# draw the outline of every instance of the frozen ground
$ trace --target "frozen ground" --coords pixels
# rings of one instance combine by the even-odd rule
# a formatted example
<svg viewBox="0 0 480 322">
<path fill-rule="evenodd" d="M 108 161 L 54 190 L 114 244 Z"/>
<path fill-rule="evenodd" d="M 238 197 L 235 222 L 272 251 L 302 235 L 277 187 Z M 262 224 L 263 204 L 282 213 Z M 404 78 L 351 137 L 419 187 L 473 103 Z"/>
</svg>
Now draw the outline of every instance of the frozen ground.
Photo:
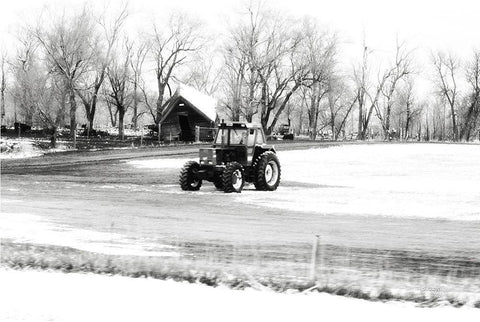
<svg viewBox="0 0 480 322">
<path fill-rule="evenodd" d="M 124 277 L 87 274 L 68 274 L 47 272 L 0 270 L 0 321 L 7 321 L 63 322 L 86 321 L 230 321 L 378 321 L 478 321 L 480 317 L 480 310 L 472 308 L 455 308 L 449 307 L 419 308 L 407 303 L 392 302 L 388 303 L 374 302 L 316 293 L 306 294 L 284 294 L 248 289 L 240 292 L 221 287 L 213 288 L 202 285 L 140 278 L 136 279 Z"/>
<path fill-rule="evenodd" d="M 317 214 L 344 214 L 436 218 L 456 220 L 480 220 L 480 190 L 478 184 L 480 180 L 480 146 L 468 145 L 438 144 L 377 144 L 375 145 L 349 145 L 320 149 L 313 149 L 297 151 L 282 151 L 278 153 L 282 167 L 282 183 L 275 193 L 258 192 L 247 189 L 235 199 L 239 202 L 285 210 L 298 211 Z M 154 159 L 128 162 L 136 167 L 155 169 L 162 171 L 180 167 L 187 159 Z M 178 191 L 177 187 L 173 187 L 172 194 Z"/>
</svg>

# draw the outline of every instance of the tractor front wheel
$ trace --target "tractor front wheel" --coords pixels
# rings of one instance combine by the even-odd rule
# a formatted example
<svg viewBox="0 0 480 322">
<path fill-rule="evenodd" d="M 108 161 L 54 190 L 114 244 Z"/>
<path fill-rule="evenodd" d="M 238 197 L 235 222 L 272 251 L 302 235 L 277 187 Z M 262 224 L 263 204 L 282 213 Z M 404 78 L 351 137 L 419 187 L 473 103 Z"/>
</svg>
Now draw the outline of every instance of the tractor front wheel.
<svg viewBox="0 0 480 322">
<path fill-rule="evenodd" d="M 242 190 L 245 183 L 244 170 L 241 164 L 237 162 L 232 162 L 227 164 L 222 176 L 223 186 L 224 192 L 228 193 L 233 192 L 240 193 Z"/>
<path fill-rule="evenodd" d="M 195 191 L 199 190 L 202 184 L 202 180 L 195 178 L 195 174 L 199 169 L 200 167 L 198 163 L 194 161 L 187 161 L 181 170 L 179 180 L 180 185 L 182 190 L 191 191 Z"/>
</svg>

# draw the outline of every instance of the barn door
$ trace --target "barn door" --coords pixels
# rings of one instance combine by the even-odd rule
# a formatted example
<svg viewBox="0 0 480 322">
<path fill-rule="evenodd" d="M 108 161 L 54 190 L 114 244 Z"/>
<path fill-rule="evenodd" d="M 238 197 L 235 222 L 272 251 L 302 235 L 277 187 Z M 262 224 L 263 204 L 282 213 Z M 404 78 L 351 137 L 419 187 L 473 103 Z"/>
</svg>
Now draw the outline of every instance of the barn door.
<svg viewBox="0 0 480 322">
<path fill-rule="evenodd" d="M 191 128 L 189 123 L 188 116 L 183 114 L 178 114 L 178 118 L 180 127 L 180 138 L 179 136 L 180 141 L 182 141 L 189 142 L 194 141 L 194 134 Z"/>
</svg>

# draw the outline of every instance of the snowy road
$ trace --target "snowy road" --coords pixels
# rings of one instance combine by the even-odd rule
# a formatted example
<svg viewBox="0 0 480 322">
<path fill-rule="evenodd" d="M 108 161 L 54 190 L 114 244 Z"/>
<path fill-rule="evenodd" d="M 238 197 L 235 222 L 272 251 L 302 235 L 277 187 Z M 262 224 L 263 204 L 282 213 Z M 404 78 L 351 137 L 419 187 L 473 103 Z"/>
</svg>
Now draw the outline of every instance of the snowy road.
<svg viewBox="0 0 480 322">
<path fill-rule="evenodd" d="M 102 321 L 212 321 L 353 321 L 450 321 L 478 321 L 480 317 L 480 310 L 472 308 L 463 308 L 459 309 L 450 307 L 419 308 L 407 303 L 391 303 L 371 302 L 325 294 L 280 294 L 271 292 L 254 290 L 236 291 L 225 288 L 213 288 L 202 285 L 139 278 L 138 279 L 87 274 L 69 274 L 46 272 L 0 270 L 0 321 L 67 322 Z"/>
</svg>

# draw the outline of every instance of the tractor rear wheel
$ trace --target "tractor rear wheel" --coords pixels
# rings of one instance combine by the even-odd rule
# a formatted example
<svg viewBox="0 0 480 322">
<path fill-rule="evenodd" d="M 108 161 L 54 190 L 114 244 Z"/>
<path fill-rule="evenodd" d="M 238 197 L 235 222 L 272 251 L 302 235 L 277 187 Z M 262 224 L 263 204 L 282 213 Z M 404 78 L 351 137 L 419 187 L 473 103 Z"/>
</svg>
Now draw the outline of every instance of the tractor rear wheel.
<svg viewBox="0 0 480 322">
<path fill-rule="evenodd" d="M 235 192 L 240 193 L 242 190 L 245 183 L 244 170 L 241 164 L 237 162 L 232 162 L 227 164 L 222 176 L 223 188 L 225 193 Z"/>
<path fill-rule="evenodd" d="M 182 190 L 191 191 L 195 191 L 199 190 L 202 184 L 202 180 L 195 178 L 195 174 L 200 168 L 199 164 L 195 161 L 187 161 L 181 170 L 179 180 L 180 185 Z"/>
<path fill-rule="evenodd" d="M 275 153 L 271 151 L 267 151 L 261 155 L 256 163 L 255 174 L 255 180 L 254 184 L 257 190 L 261 190 L 272 191 L 276 190 L 280 182 L 281 170 L 280 164 L 278 158 Z"/>
</svg>

